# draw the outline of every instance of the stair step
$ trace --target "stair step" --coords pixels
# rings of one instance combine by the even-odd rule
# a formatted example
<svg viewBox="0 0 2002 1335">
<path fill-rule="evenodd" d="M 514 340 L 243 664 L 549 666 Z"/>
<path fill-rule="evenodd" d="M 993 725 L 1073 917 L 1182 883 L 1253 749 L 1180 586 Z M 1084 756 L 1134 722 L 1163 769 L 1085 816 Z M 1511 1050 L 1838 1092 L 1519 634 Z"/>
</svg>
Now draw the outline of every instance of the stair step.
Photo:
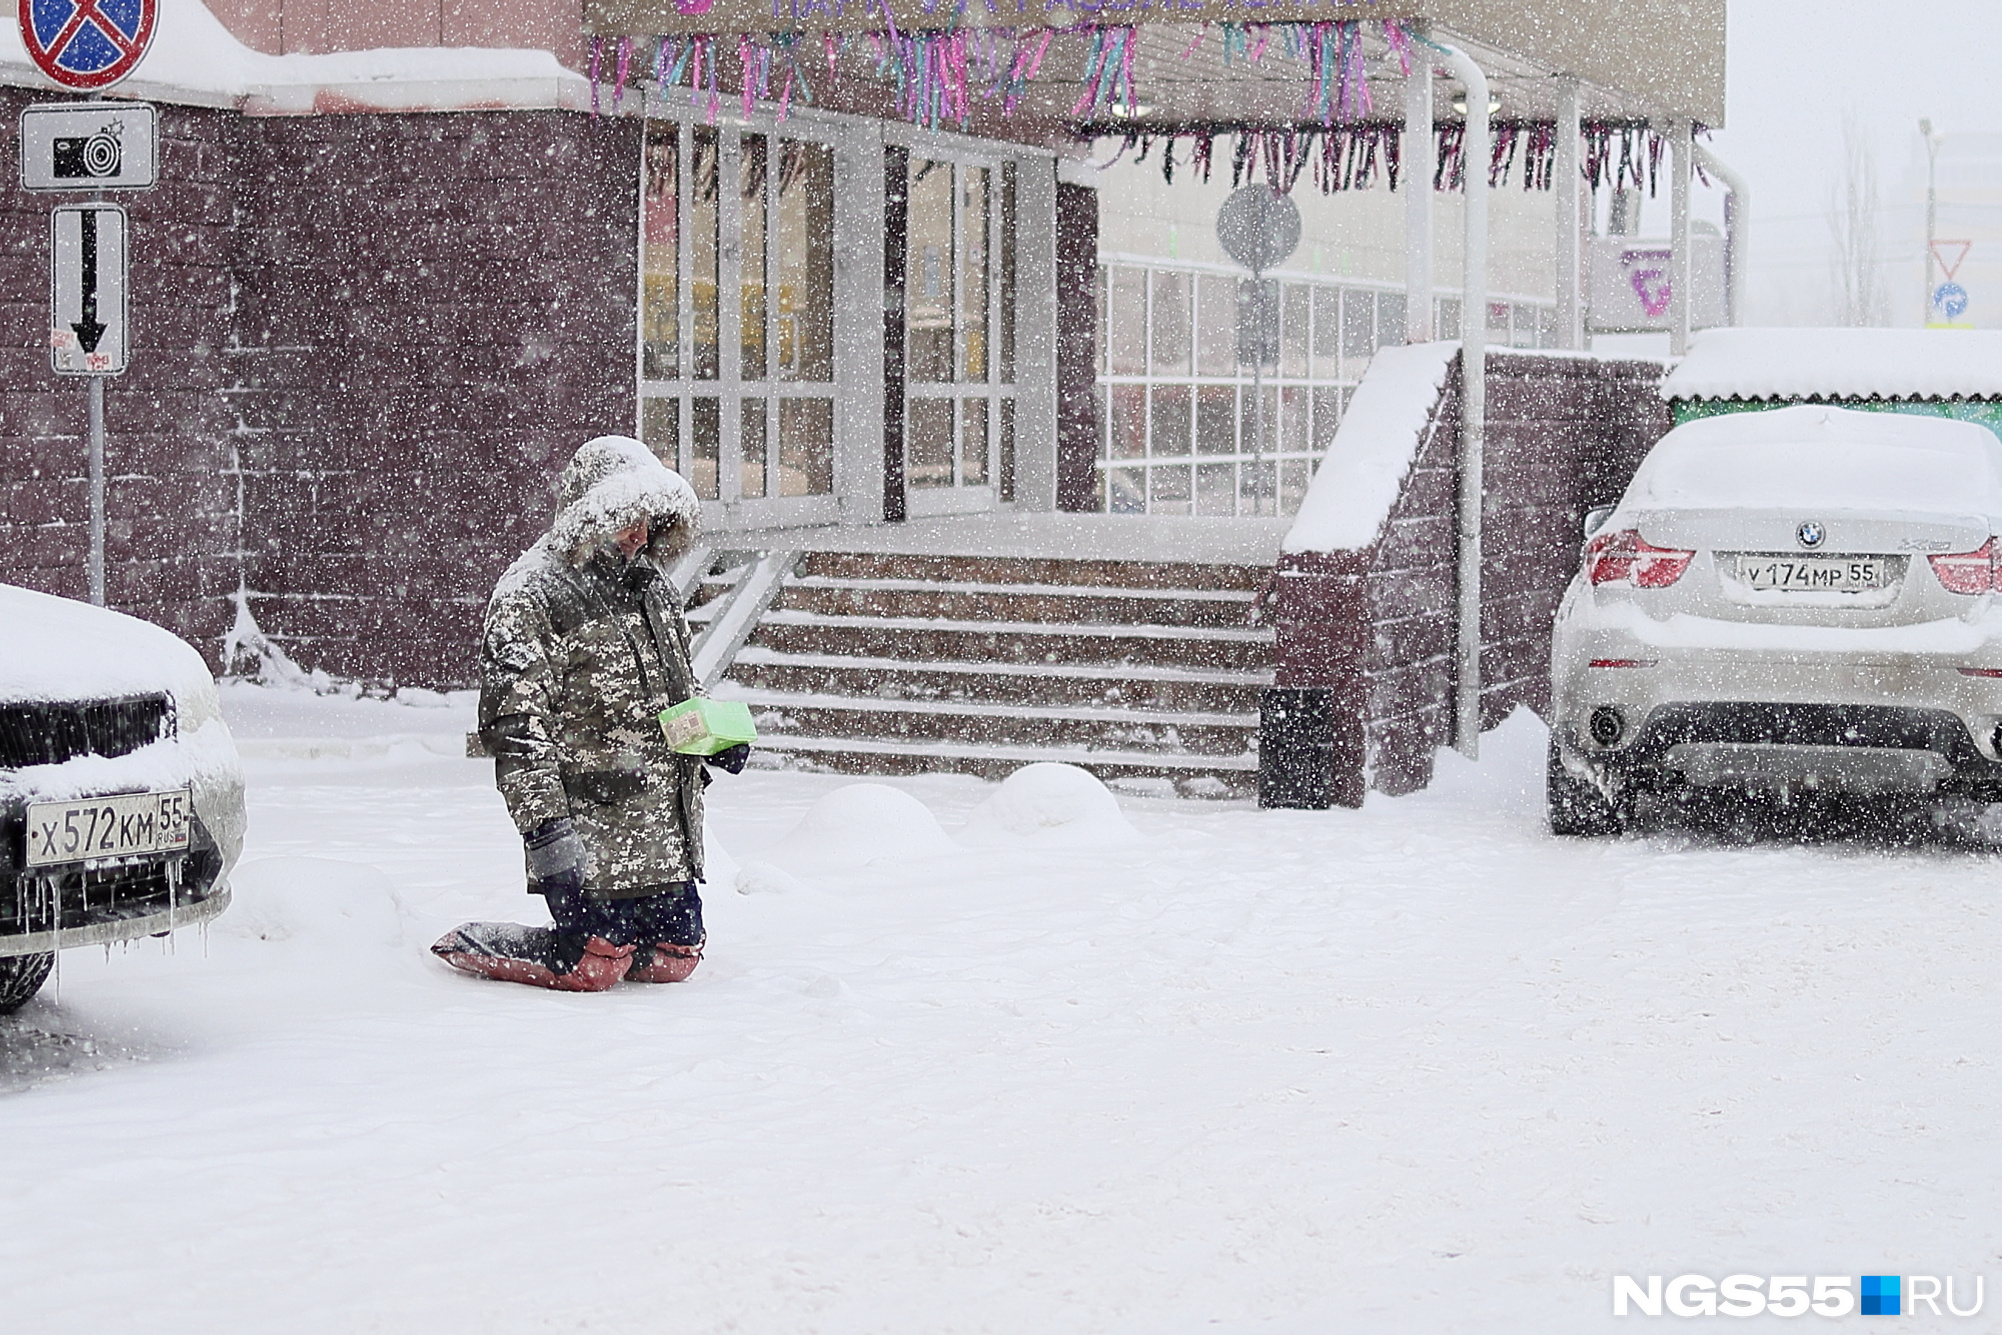
<svg viewBox="0 0 2002 1335">
<path fill-rule="evenodd" d="M 1242 670 L 1263 666 L 1269 659 L 1274 634 L 1268 629 L 1236 629 L 1138 625 L 1101 626 L 1012 621 L 988 621 L 909 617 L 851 616 L 782 610 L 769 613 L 760 624 L 756 642 L 771 648 L 797 652 L 839 650 L 860 654 L 903 657 L 906 661 L 988 659 L 1004 661 L 1198 663 L 1207 666 Z"/>
<path fill-rule="evenodd" d="M 1258 713 L 1213 713 L 1096 706 L 1037 706 L 957 701 L 883 699 L 874 697 L 752 689 L 732 682 L 720 684 L 716 698 L 739 701 L 758 709 L 795 710 L 816 709 L 891 714 L 917 714 L 1000 719 L 1059 720 L 1130 725 L 1254 729 L 1259 725 Z"/>
<path fill-rule="evenodd" d="M 739 652 L 730 680 L 745 688 L 893 699 L 939 699 L 1006 702 L 1038 706 L 1082 705 L 1215 712 L 1256 711 L 1262 690 L 1274 681 L 1270 671 L 1216 671 L 1198 667 L 1112 664 L 1107 665 L 930 661 L 922 663 L 895 657 L 785 652 L 754 644 Z"/>
<path fill-rule="evenodd" d="M 933 582 L 899 579 L 860 579 L 808 576 L 789 582 L 783 605 L 790 609 L 829 615 L 902 616 L 940 619 L 1079 624 L 1144 624 L 1225 629 L 1245 629 L 1253 594 L 1239 590 L 1135 589 L 1053 584 L 970 582 Z"/>
<path fill-rule="evenodd" d="M 878 741 L 870 739 L 778 736 L 759 740 L 760 749 L 819 757 L 852 756 L 878 761 L 910 760 L 913 772 L 945 766 L 923 762 L 949 760 L 983 762 L 1005 770 L 1035 762 L 1069 763 L 1098 773 L 1187 775 L 1216 773 L 1255 774 L 1259 765 L 1256 754 L 1217 756 L 1101 750 L 1078 747 L 1042 747 L 995 745 L 949 741 Z"/>
<path fill-rule="evenodd" d="M 882 578 L 929 582 L 976 582 L 1103 586 L 1121 588 L 1199 589 L 1255 591 L 1271 577 L 1271 566 L 1218 563 L 1195 564 L 1046 557 L 945 556 L 886 553 L 817 551 L 808 553 L 801 568 L 804 575 L 843 578 Z"/>
</svg>

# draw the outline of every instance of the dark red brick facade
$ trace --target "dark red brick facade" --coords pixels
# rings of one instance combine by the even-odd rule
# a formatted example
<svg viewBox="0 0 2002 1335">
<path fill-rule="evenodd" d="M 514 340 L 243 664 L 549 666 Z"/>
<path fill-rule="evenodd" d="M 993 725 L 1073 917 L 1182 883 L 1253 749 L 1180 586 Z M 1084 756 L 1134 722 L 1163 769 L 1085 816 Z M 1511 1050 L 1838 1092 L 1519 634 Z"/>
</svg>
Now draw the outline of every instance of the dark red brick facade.
<svg viewBox="0 0 2002 1335">
<path fill-rule="evenodd" d="M 1359 806 L 1367 786 L 1391 793 L 1411 792 L 1429 782 L 1434 750 L 1452 743 L 1456 632 L 1455 511 L 1460 375 L 1456 365 L 1431 415 L 1414 465 L 1375 543 L 1360 552 L 1288 555 L 1281 560 L 1275 610 L 1279 687 L 1323 688 L 1331 692 L 1331 800 Z M 1542 712 L 1549 704 L 1548 648 L 1557 605 L 1576 567 L 1584 511 L 1616 500 L 1646 451 L 1672 424 L 1658 393 L 1660 364 L 1493 352 L 1488 361 L 1486 457 L 1484 461 L 1482 719 L 1490 727 L 1520 704 Z"/>
<path fill-rule="evenodd" d="M 133 369 L 108 390 L 108 602 L 180 632 L 215 659 L 243 588 L 264 631 L 302 663 L 361 680 L 442 686 L 470 682 L 478 614 L 495 578 L 546 522 L 554 470 L 589 433 L 632 430 L 638 121 L 548 111 L 252 118 L 229 112 L 162 105 L 162 186 L 121 199 L 133 216 Z M 0 220 L 7 279 L 0 342 L 8 373 L 0 391 L 0 580 L 83 597 L 86 548 L 85 388 L 47 369 L 48 198 L 13 191 Z M 8 92 L 0 114 L 13 118 L 30 94 Z"/>
</svg>

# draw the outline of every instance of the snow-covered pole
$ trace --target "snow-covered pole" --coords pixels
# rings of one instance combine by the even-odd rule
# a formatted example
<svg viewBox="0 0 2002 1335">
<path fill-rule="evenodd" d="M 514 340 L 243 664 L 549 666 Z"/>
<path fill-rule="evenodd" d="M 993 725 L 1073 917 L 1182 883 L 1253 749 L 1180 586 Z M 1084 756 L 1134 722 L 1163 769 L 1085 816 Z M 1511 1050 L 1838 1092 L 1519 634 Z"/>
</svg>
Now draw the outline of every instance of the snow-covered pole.
<svg viewBox="0 0 2002 1335">
<path fill-rule="evenodd" d="M 1420 39 L 1443 56 L 1447 69 L 1463 86 L 1466 110 L 1462 155 L 1464 186 L 1464 228 L 1461 321 L 1462 367 L 1461 426 L 1457 506 L 1458 580 L 1457 672 L 1454 745 L 1468 759 L 1477 758 L 1481 718 L 1481 611 L 1483 468 L 1485 421 L 1485 351 L 1487 312 L 1487 212 L 1491 147 L 1489 87 L 1485 75 L 1469 55 L 1426 37 Z"/>
<path fill-rule="evenodd" d="M 1728 302 L 1728 322 L 1733 326 L 1745 324 L 1745 298 L 1749 253 L 1750 191 L 1745 178 L 1725 163 L 1704 145 L 1695 144 L 1693 156 L 1706 172 L 1721 180 L 1729 192 L 1726 202 L 1726 267 Z"/>
<path fill-rule="evenodd" d="M 1407 343 L 1425 343 L 1436 338 L 1433 291 L 1435 136 L 1433 122 L 1433 64 L 1429 58 L 1414 58 L 1404 86 L 1404 127 L 1401 151 L 1406 233 L 1406 313 Z"/>
<path fill-rule="evenodd" d="M 1583 228 L 1580 124 L 1582 116 L 1582 87 L 1579 79 L 1568 75 L 1559 77 L 1554 152 L 1556 293 L 1558 347 L 1575 350 L 1584 348 L 1581 247 Z"/>
<path fill-rule="evenodd" d="M 1688 119 L 1678 119 L 1672 124 L 1671 135 L 1673 157 L 1671 207 L 1670 355 L 1679 357 L 1686 354 L 1692 327 L 1693 301 L 1690 215 L 1693 144 L 1693 125 Z"/>
</svg>

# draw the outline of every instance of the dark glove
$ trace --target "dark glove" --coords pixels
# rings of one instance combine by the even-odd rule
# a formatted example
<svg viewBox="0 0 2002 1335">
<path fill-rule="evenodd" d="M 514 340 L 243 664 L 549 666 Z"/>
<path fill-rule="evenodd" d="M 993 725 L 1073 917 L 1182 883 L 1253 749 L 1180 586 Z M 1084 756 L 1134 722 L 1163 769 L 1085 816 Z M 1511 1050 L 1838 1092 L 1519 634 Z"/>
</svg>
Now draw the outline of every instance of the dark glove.
<svg viewBox="0 0 2002 1335">
<path fill-rule="evenodd" d="M 706 763 L 721 769 L 733 775 L 740 774 L 746 766 L 751 749 L 748 743 L 740 743 L 705 758 Z"/>
<path fill-rule="evenodd" d="M 581 891 L 590 870 L 590 859 L 587 849 L 569 817 L 558 817 L 545 822 L 524 837 L 532 893 L 547 894 Z"/>
</svg>

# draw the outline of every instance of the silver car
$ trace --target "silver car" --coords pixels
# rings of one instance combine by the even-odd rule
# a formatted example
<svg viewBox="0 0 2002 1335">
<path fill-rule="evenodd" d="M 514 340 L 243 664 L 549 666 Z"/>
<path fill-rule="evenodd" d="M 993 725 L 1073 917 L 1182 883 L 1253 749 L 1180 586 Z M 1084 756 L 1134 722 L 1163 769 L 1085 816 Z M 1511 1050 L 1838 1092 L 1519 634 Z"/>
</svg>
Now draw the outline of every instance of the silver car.
<svg viewBox="0 0 2002 1335">
<path fill-rule="evenodd" d="M 163 628 L 100 608 L 0 583 L 0 1015 L 20 1007 L 43 985 L 59 949 L 160 935 L 205 922 L 229 904 L 229 872 L 241 851 L 245 827 L 243 783 L 237 751 L 219 711 L 217 689 L 199 653 Z"/>
<path fill-rule="evenodd" d="M 1561 602 L 1553 636 L 1548 808 L 1552 831 L 1576 835 L 1617 832 L 1641 793 L 1697 788 L 2002 799 L 2002 538 L 2002 442 L 1981 425 L 1938 418 L 1807 406 L 1715 416 L 1677 426 L 1650 451 L 1616 508 L 1588 516 L 1582 566 Z"/>
</svg>

